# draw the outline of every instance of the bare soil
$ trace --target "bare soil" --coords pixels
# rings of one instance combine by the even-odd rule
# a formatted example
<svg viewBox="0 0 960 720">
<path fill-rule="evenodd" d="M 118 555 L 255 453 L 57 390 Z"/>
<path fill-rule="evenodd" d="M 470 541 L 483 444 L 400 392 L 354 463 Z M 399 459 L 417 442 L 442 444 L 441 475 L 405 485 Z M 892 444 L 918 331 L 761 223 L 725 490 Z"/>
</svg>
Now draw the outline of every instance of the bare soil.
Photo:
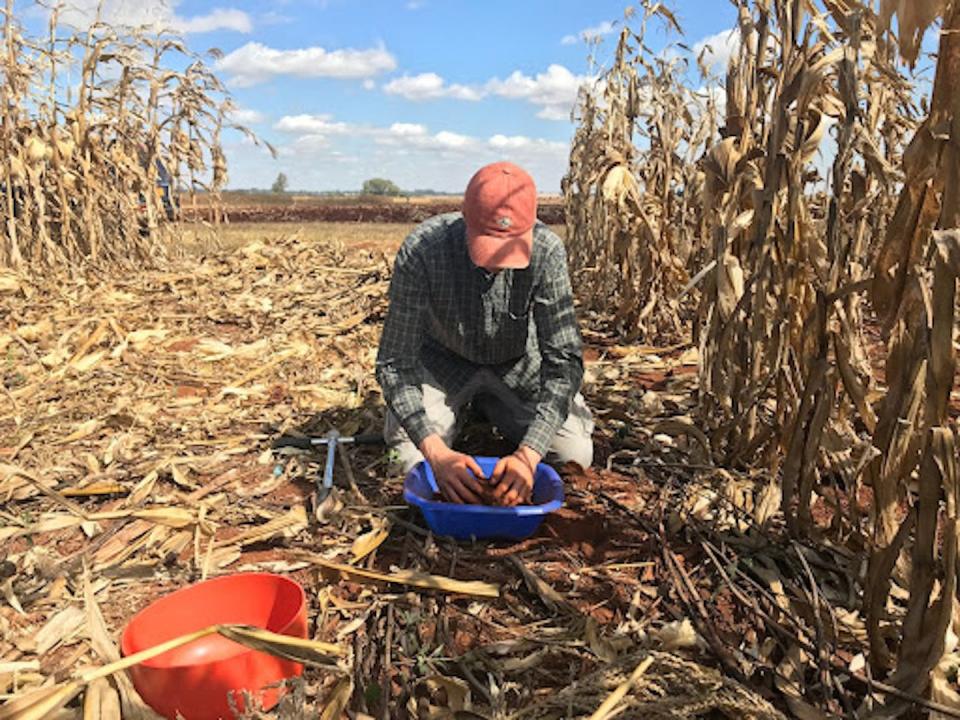
<svg viewBox="0 0 960 720">
<path fill-rule="evenodd" d="M 416 224 L 434 215 L 461 210 L 461 201 L 457 198 L 418 201 L 373 202 L 368 199 L 358 199 L 336 203 L 310 199 L 287 203 L 265 203 L 241 204 L 243 199 L 236 199 L 225 210 L 226 218 L 230 223 L 258 222 L 336 222 Z M 539 219 L 550 225 L 562 225 L 565 220 L 564 206 L 561 202 L 541 202 L 538 211 Z M 184 218 L 188 221 L 213 221 L 213 214 L 208 207 L 201 205 L 197 207 L 184 206 Z"/>
</svg>

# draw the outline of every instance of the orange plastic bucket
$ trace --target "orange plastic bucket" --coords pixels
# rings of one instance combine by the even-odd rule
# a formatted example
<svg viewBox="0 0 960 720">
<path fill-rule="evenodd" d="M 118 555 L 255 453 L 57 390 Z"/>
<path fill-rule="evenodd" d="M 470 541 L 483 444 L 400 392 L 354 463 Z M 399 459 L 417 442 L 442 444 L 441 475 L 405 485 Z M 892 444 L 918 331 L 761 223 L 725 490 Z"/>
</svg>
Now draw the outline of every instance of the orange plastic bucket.
<svg viewBox="0 0 960 720">
<path fill-rule="evenodd" d="M 213 634 L 199 639 L 129 669 L 134 686 L 147 704 L 162 716 L 174 720 L 178 713 L 186 720 L 212 720 L 235 718 L 227 697 L 232 697 L 238 711 L 244 711 L 244 689 L 259 698 L 262 707 L 269 710 L 279 702 L 281 690 L 264 688 L 303 673 L 301 664 L 250 649 L 218 634 Z M 244 573 L 210 580 L 179 590 L 152 603 L 129 621 L 120 639 L 123 655 L 130 655 L 168 640 L 217 624 L 244 624 L 295 637 L 307 638 L 306 598 L 302 586 L 287 578 L 269 573 Z"/>
</svg>

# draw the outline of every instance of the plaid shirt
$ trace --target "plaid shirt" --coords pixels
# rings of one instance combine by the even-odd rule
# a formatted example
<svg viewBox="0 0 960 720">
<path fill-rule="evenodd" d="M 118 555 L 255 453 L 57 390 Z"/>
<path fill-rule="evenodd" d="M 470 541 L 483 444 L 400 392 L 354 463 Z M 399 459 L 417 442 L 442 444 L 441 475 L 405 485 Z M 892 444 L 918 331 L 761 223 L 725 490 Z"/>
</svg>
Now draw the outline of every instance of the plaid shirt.
<svg viewBox="0 0 960 720">
<path fill-rule="evenodd" d="M 389 293 L 390 302 L 377 357 L 376 372 L 387 404 L 417 447 L 433 432 L 423 406 L 422 387 L 425 369 L 448 395 L 455 395 L 481 368 L 493 371 L 523 399 L 536 404 L 536 414 L 522 443 L 544 456 L 568 414 L 582 381 L 583 365 L 580 334 L 576 320 L 564 246 L 559 237 L 540 221 L 535 226 L 531 261 L 528 268 L 490 273 L 473 265 L 467 250 L 463 215 L 458 212 L 436 216 L 420 224 L 408 237 L 397 255 Z"/>
</svg>

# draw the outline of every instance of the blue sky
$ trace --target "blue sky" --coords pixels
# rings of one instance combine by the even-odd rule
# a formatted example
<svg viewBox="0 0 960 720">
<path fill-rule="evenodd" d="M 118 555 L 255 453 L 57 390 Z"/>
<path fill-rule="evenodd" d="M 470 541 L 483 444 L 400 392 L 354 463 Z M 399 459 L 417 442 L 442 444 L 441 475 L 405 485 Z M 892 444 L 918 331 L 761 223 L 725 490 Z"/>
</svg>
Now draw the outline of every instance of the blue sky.
<svg viewBox="0 0 960 720">
<path fill-rule="evenodd" d="M 291 188 L 308 190 L 357 189 L 368 177 L 385 176 L 406 189 L 462 190 L 475 168 L 497 159 L 510 159 L 530 169 L 542 192 L 556 192 L 567 161 L 568 144 L 574 130 L 568 116 L 578 84 L 590 74 L 584 32 L 603 35 L 600 59 L 609 58 L 626 4 L 623 0 L 286 0 L 166 0 L 107 0 L 106 13 L 118 23 L 154 20 L 180 29 L 195 52 L 216 46 L 226 54 L 217 66 L 240 107 L 236 118 L 279 149 L 276 160 L 232 132 L 225 137 L 232 187 L 268 187 L 280 171 L 287 173 Z M 690 46 L 735 25 L 735 12 L 728 0 L 679 0 L 673 4 Z M 655 51 L 664 45 L 665 37 L 657 31 L 649 38 Z M 96 5 L 96 0 L 72 0 L 82 6 Z"/>
</svg>

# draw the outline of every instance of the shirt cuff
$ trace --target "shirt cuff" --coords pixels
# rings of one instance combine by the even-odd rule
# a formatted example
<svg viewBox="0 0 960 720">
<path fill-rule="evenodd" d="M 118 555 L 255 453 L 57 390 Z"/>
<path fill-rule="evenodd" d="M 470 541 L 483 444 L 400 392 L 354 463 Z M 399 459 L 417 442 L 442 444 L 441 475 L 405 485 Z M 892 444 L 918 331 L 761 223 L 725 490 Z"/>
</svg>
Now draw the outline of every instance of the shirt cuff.
<svg viewBox="0 0 960 720">
<path fill-rule="evenodd" d="M 417 449 L 419 449 L 424 440 L 434 433 L 428 421 L 427 416 L 425 411 L 421 410 L 405 418 L 400 423 Z"/>
<path fill-rule="evenodd" d="M 548 451 L 553 444 L 554 439 L 559 428 L 552 428 L 550 423 L 540 419 L 536 419 L 529 427 L 521 445 L 524 445 L 537 452 L 541 457 L 545 457 Z"/>
</svg>

